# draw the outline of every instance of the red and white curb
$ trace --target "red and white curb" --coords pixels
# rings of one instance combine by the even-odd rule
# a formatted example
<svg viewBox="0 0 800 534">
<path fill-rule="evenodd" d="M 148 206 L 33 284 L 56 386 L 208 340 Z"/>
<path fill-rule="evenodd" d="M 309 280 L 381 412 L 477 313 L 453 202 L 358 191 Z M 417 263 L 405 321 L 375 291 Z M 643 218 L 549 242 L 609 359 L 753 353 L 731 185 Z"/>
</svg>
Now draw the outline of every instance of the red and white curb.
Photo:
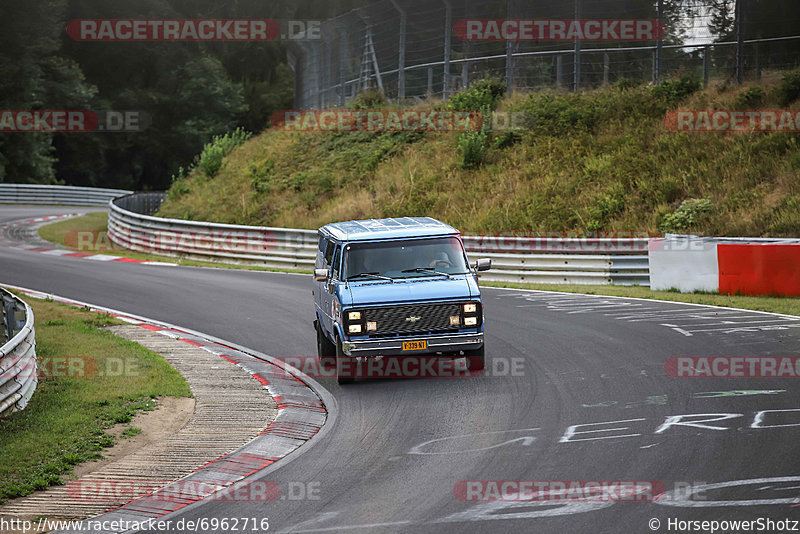
<svg viewBox="0 0 800 534">
<path fill-rule="evenodd" d="M 315 381 L 298 370 L 270 357 L 208 335 L 166 323 L 29 289 L 2 284 L 4 287 L 18 291 L 32 298 L 47 299 L 73 306 L 85 307 L 96 312 L 107 313 L 118 319 L 201 348 L 241 367 L 262 384 L 277 401 L 278 413 L 274 421 L 258 436 L 246 445 L 203 466 L 173 485 L 178 489 L 167 494 L 162 491 L 136 499 L 120 507 L 96 517 L 91 520 L 140 522 L 164 516 L 206 498 L 266 469 L 320 434 L 324 424 L 333 421 L 331 409 L 336 405 L 331 394 Z"/>
<path fill-rule="evenodd" d="M 132 263 L 136 264 L 166 266 L 178 266 L 175 263 L 145 260 L 107 254 L 86 253 L 55 246 L 43 246 L 20 241 L 10 238 L 8 230 L 31 225 L 39 226 L 43 223 L 48 223 L 56 220 L 76 217 L 86 215 L 83 213 L 66 214 L 14 221 L 0 226 L 1 235 L 0 240 L 0 246 L 11 249 L 40 253 L 53 256 L 76 258 L 94 261 Z"/>
</svg>

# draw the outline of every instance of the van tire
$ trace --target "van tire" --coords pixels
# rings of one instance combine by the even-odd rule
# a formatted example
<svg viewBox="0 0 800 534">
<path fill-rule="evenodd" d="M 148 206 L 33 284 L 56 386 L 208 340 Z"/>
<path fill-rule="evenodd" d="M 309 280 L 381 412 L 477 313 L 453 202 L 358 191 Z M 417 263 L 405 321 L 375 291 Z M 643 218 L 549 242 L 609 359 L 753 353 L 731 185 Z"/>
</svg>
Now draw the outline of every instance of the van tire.
<svg viewBox="0 0 800 534">
<path fill-rule="evenodd" d="M 341 341 L 337 339 L 335 346 L 335 360 L 337 381 L 340 385 L 352 383 L 354 380 L 354 376 L 343 376 L 341 373 L 345 359 L 350 359 L 349 356 L 345 355 L 342 349 Z M 352 373 L 352 366 L 350 366 L 351 370 Z"/>
<path fill-rule="evenodd" d="M 317 337 L 317 351 L 320 362 L 323 368 L 333 368 L 336 363 L 335 357 L 336 355 L 336 348 L 332 342 L 324 335 L 318 321 L 314 321 Z"/>
<path fill-rule="evenodd" d="M 468 368 L 471 372 L 472 370 L 479 371 L 484 369 L 485 365 L 485 345 L 483 345 L 478 349 L 468 351 L 464 351 L 464 356 L 465 356 Z"/>
</svg>

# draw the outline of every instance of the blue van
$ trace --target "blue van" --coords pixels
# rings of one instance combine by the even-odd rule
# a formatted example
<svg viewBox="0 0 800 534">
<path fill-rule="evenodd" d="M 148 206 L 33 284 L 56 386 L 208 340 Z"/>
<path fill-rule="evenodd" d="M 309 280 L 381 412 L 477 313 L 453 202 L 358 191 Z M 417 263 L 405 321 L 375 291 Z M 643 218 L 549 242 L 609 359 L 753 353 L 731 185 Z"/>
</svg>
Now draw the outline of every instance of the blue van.
<svg viewBox="0 0 800 534">
<path fill-rule="evenodd" d="M 458 230 L 433 218 L 421 217 L 406 217 L 342 222 L 326 225 L 319 229 L 319 244 L 314 272 L 314 291 L 318 356 L 323 362 L 336 363 L 338 383 L 350 382 L 354 378 L 341 372 L 344 359 L 421 354 L 451 357 L 466 356 L 470 370 L 484 367 L 484 322 L 482 301 L 477 281 L 477 272 L 491 269 L 491 260 L 483 258 L 470 267 Z"/>
</svg>

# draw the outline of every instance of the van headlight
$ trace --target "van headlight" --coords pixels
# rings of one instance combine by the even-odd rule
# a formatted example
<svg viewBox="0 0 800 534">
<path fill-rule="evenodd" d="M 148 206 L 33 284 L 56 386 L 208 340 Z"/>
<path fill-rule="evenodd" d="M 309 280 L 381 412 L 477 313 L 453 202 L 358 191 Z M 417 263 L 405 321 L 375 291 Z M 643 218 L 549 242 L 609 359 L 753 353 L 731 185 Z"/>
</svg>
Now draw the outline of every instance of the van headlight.
<svg viewBox="0 0 800 534">
<path fill-rule="evenodd" d="M 354 334 L 361 333 L 362 329 L 362 328 L 361 324 L 350 324 L 348 327 L 348 332 L 352 334 Z"/>
<path fill-rule="evenodd" d="M 348 319 L 351 321 L 357 321 L 361 319 L 361 312 L 359 311 L 352 311 L 348 313 Z"/>
<path fill-rule="evenodd" d="M 482 320 L 482 312 L 480 302 L 468 302 L 462 304 L 460 317 L 461 323 L 464 327 L 475 327 L 479 326 Z M 453 323 L 452 316 L 451 318 L 451 326 Z"/>
</svg>

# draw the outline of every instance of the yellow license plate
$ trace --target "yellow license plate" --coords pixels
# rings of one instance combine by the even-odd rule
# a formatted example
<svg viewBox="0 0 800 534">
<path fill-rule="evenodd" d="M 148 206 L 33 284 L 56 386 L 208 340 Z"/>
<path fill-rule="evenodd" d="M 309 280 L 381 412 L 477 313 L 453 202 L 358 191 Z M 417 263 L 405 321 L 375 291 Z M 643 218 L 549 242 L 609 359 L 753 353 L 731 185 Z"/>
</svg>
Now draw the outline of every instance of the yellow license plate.
<svg viewBox="0 0 800 534">
<path fill-rule="evenodd" d="M 422 350 L 427 349 L 427 341 L 423 340 L 418 341 L 406 341 L 402 343 L 402 350 L 405 351 Z"/>
</svg>

